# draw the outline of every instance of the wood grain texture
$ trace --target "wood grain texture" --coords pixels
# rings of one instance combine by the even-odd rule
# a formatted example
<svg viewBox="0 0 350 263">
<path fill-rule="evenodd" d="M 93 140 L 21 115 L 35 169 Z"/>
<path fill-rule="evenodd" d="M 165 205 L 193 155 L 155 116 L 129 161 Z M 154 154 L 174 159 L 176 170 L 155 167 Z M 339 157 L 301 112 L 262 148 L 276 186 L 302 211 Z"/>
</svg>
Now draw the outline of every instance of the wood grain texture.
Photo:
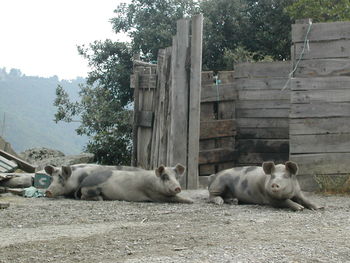
<svg viewBox="0 0 350 263">
<path fill-rule="evenodd" d="M 235 123 L 233 119 L 230 119 L 226 120 L 220 120 L 206 121 L 202 121 L 200 124 L 200 139 L 208 139 L 224 137 L 233 136 L 235 135 Z"/>
<path fill-rule="evenodd" d="M 318 41 L 333 40 L 346 39 L 350 39 L 350 32 L 349 30 L 350 26 L 350 22 L 334 22 L 330 23 L 312 23 L 311 30 L 308 36 L 309 41 Z M 292 24 L 292 42 L 304 42 L 305 36 L 308 29 L 309 24 Z"/>
</svg>

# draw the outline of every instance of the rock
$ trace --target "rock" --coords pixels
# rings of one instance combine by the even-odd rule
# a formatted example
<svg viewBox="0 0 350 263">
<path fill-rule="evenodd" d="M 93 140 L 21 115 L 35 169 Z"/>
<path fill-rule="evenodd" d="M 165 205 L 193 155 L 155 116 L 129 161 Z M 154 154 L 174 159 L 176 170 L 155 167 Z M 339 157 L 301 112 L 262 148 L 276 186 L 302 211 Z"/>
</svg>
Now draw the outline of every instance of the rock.
<svg viewBox="0 0 350 263">
<path fill-rule="evenodd" d="M 64 157 L 65 155 L 61 151 L 50 149 L 43 147 L 41 148 L 35 148 L 29 149 L 21 153 L 20 154 L 21 158 L 30 163 L 35 164 L 43 160 L 58 157 Z"/>
<path fill-rule="evenodd" d="M 42 160 L 36 162 L 37 168 L 36 170 L 39 171 L 43 169 L 47 165 L 61 166 L 64 165 L 70 165 L 82 163 L 92 163 L 94 160 L 94 154 L 90 153 L 81 153 L 83 154 L 75 155 L 66 155 L 68 156 L 50 158 Z"/>
<path fill-rule="evenodd" d="M 17 157 L 19 157 L 19 156 L 13 149 L 10 144 L 6 141 L 0 136 L 0 149 L 8 153 Z"/>
</svg>

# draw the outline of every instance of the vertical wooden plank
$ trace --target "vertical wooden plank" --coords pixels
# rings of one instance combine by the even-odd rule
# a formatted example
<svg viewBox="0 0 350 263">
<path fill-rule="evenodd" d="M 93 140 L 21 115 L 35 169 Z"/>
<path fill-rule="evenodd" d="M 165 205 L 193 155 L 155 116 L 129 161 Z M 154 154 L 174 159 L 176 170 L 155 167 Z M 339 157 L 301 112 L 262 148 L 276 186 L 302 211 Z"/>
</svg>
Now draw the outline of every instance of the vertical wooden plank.
<svg viewBox="0 0 350 263">
<path fill-rule="evenodd" d="M 160 135 L 159 140 L 160 138 L 160 144 L 158 164 L 156 165 L 170 165 L 167 161 L 167 157 L 168 151 L 167 145 L 169 138 L 170 121 L 168 112 L 170 107 L 170 101 L 169 103 L 170 95 L 170 91 L 171 73 L 170 75 L 171 67 L 171 54 L 173 48 L 169 47 L 165 49 L 165 56 L 164 61 L 162 66 L 162 70 L 161 75 L 162 73 L 161 94 L 161 98 L 163 102 L 161 112 L 161 117 Z"/>
<path fill-rule="evenodd" d="M 137 148 L 138 140 L 137 142 L 138 134 L 138 122 L 139 102 L 139 77 L 138 72 L 134 72 L 133 76 L 134 90 L 134 102 L 133 131 L 133 143 L 132 156 L 131 165 L 133 166 L 137 166 L 137 159 L 138 153 L 137 155 L 138 150 Z"/>
<path fill-rule="evenodd" d="M 199 146 L 200 120 L 200 109 L 201 87 L 201 80 L 202 58 L 202 45 L 203 23 L 203 14 L 196 15 L 192 19 L 191 55 L 190 82 L 189 99 L 189 112 L 188 141 L 187 182 L 187 188 L 192 189 L 198 188 L 199 181 L 198 176 L 198 168 Z"/>
<path fill-rule="evenodd" d="M 189 46 L 189 19 L 182 19 L 177 21 L 177 33 L 175 39 L 175 45 L 173 45 L 172 82 L 172 88 L 171 123 L 170 142 L 170 146 L 172 149 L 171 154 L 169 158 L 171 165 L 175 165 L 177 163 L 187 166 L 187 146 L 188 124 L 188 79 L 186 67 L 187 57 L 187 53 Z M 184 176 L 180 182 L 183 187 L 186 187 L 186 176 Z"/>
</svg>

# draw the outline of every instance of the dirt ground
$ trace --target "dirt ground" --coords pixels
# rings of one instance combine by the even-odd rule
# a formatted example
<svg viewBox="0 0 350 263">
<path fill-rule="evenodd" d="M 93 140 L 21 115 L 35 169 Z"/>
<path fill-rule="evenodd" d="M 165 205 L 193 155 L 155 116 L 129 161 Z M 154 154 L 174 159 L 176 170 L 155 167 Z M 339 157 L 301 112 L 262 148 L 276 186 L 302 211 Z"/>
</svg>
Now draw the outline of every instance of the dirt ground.
<svg viewBox="0 0 350 263">
<path fill-rule="evenodd" d="M 228 205 L 218 206 L 207 203 L 207 190 L 194 190 L 181 193 L 194 199 L 194 204 L 133 203 L 114 201 L 91 202 L 66 199 L 26 198 L 8 195 L 0 197 L 0 202 L 10 202 L 10 208 L 0 210 L 0 262 L 127 262 L 131 263 L 142 262 L 350 262 L 350 196 L 328 196 L 312 194 L 309 198 L 325 206 L 325 210 L 315 211 L 305 210 L 300 212 L 255 205 Z"/>
</svg>

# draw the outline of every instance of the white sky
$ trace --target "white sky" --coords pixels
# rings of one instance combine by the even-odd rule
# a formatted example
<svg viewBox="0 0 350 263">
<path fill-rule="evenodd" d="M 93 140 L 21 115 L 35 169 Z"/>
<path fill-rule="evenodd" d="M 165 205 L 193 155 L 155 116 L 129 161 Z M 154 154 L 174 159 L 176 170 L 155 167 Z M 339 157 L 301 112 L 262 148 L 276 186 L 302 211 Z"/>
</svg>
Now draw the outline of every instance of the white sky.
<svg viewBox="0 0 350 263">
<path fill-rule="evenodd" d="M 108 20 L 115 16 L 113 12 L 120 3 L 129 2 L 128 0 L 0 0 L 0 68 L 5 67 L 8 71 L 12 68 L 20 69 L 23 74 L 30 76 L 39 76 L 48 77 L 56 75 L 61 79 L 73 79 L 78 76 L 86 77 L 88 69 L 87 65 L 87 61 L 80 56 L 77 51 L 77 45 L 87 44 L 97 40 L 104 40 L 108 38 L 113 40 L 127 41 L 126 37 L 122 35 L 118 36 L 112 31 L 112 25 Z"/>
</svg>

